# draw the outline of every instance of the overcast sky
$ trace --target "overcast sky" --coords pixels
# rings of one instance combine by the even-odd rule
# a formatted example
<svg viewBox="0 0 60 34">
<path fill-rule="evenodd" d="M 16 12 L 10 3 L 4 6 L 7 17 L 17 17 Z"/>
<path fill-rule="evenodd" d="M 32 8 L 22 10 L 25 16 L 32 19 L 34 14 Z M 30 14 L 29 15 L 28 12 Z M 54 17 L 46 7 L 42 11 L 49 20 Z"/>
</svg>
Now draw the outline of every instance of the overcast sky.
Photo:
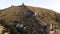
<svg viewBox="0 0 60 34">
<path fill-rule="evenodd" d="M 0 9 L 4 9 L 11 6 L 12 5 L 17 5 L 15 6 L 20 5 L 23 3 L 25 3 L 27 5 L 36 6 L 37 7 L 41 7 L 54 10 L 55 11 L 60 13 L 60 0 L 0 0 Z"/>
</svg>

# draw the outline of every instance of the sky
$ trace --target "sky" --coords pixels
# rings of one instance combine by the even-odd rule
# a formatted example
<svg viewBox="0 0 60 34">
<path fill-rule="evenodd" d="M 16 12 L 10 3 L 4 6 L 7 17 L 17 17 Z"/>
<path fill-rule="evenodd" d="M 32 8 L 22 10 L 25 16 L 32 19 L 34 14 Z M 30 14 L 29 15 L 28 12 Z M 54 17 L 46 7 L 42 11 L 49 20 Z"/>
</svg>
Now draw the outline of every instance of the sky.
<svg viewBox="0 0 60 34">
<path fill-rule="evenodd" d="M 13 5 L 17 6 L 22 4 L 23 3 L 28 6 L 32 6 L 45 8 L 53 10 L 59 13 L 60 13 L 60 0 L 0 0 L 0 9 L 4 9 L 10 7 L 12 5 Z"/>
</svg>

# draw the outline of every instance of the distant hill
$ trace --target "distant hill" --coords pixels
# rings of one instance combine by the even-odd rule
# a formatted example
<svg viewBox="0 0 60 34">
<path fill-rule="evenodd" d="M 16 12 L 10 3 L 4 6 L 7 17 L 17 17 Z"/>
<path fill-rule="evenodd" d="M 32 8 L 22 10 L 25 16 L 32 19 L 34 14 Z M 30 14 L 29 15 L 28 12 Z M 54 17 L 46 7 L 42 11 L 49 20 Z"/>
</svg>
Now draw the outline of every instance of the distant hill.
<svg viewBox="0 0 60 34">
<path fill-rule="evenodd" d="M 1 10 L 0 11 L 0 19 L 3 23 L 5 25 L 14 25 L 16 21 L 16 23 L 23 23 L 28 29 L 27 28 L 27 32 L 29 28 L 33 27 L 36 27 L 34 28 L 41 26 L 39 25 L 45 26 L 47 24 L 52 24 L 50 23 L 54 24 L 60 24 L 60 13 L 55 12 L 55 11 L 43 8 L 37 7 L 35 7 L 22 5 L 20 6 L 12 6 L 8 8 Z M 35 26 L 35 25 L 36 25 L 37 26 Z M 59 25 L 59 26 L 60 26 L 60 25 Z"/>
</svg>

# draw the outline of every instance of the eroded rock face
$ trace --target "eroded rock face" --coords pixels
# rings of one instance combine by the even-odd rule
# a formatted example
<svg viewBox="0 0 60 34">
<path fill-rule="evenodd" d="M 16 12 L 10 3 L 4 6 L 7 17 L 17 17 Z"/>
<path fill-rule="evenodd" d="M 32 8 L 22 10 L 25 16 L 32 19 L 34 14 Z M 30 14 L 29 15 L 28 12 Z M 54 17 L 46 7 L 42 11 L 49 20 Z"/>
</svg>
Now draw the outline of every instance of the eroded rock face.
<svg viewBox="0 0 60 34">
<path fill-rule="evenodd" d="M 27 34 L 47 34 L 46 29 L 47 26 L 46 23 L 55 23 L 56 15 L 55 14 L 57 13 L 51 10 L 43 9 L 43 8 L 29 7 L 29 6 L 24 6 L 24 5 L 23 6 L 13 6 L 9 8 L 1 11 L 1 13 L 0 13 L 0 20 L 4 20 L 2 21 L 4 25 L 4 26 L 7 26 L 8 28 L 11 28 L 12 30 L 13 31 L 15 32 L 19 30 L 16 29 L 16 26 L 17 24 L 23 24 L 22 30 L 27 32 Z M 14 28 L 12 28 L 13 26 Z M 15 28 L 15 30 L 14 29 Z M 17 30 L 15 31 L 15 30 Z M 20 26 L 20 25 L 19 25 Z"/>
<path fill-rule="evenodd" d="M 33 16 L 34 14 L 35 13 L 31 10 L 29 10 L 23 13 L 25 14 L 23 15 L 28 16 Z"/>
<path fill-rule="evenodd" d="M 26 18 L 24 18 L 24 20 L 22 24 L 25 26 L 23 27 L 26 27 L 25 31 L 29 34 L 41 34 L 46 33 L 44 34 L 48 33 L 46 32 L 46 28 L 45 27 L 47 26 L 43 26 L 39 24 L 37 20 L 36 20 L 34 16 Z"/>
</svg>

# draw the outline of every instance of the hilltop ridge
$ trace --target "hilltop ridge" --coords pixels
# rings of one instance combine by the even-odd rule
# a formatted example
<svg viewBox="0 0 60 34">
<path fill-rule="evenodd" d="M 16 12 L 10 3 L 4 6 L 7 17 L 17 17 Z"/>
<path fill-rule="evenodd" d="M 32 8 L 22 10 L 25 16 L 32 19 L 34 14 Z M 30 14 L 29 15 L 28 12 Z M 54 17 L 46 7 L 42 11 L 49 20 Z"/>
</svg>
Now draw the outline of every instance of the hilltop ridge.
<svg viewBox="0 0 60 34">
<path fill-rule="evenodd" d="M 40 31 L 40 29 L 42 29 L 43 28 L 45 30 L 44 28 L 47 24 L 59 24 L 58 26 L 60 27 L 60 14 L 52 10 L 49 10 L 50 9 L 38 8 L 39 7 L 25 6 L 25 5 L 21 5 L 21 6 L 12 6 L 6 9 L 3 10 L 0 10 L 0 22 L 5 27 L 8 26 L 8 27 L 12 27 L 13 25 L 17 25 L 15 23 L 19 23 L 19 24 L 22 24 L 25 25 L 24 27 L 27 27 L 26 31 L 28 32 L 28 34 L 31 34 L 31 31 L 30 30 L 31 30 L 31 28 L 34 28 L 36 31 L 39 33 L 38 31 Z M 38 28 L 38 29 L 35 29 L 35 28 Z M 43 26 L 45 26 L 43 27 Z M 14 31 L 16 31 L 14 30 Z M 35 33 L 36 34 L 36 32 Z M 29 28 L 30 28 L 30 29 Z M 38 31 L 37 31 L 38 30 Z M 29 32 L 28 31 L 29 31 Z M 45 32 L 45 31 L 44 32 Z"/>
</svg>

